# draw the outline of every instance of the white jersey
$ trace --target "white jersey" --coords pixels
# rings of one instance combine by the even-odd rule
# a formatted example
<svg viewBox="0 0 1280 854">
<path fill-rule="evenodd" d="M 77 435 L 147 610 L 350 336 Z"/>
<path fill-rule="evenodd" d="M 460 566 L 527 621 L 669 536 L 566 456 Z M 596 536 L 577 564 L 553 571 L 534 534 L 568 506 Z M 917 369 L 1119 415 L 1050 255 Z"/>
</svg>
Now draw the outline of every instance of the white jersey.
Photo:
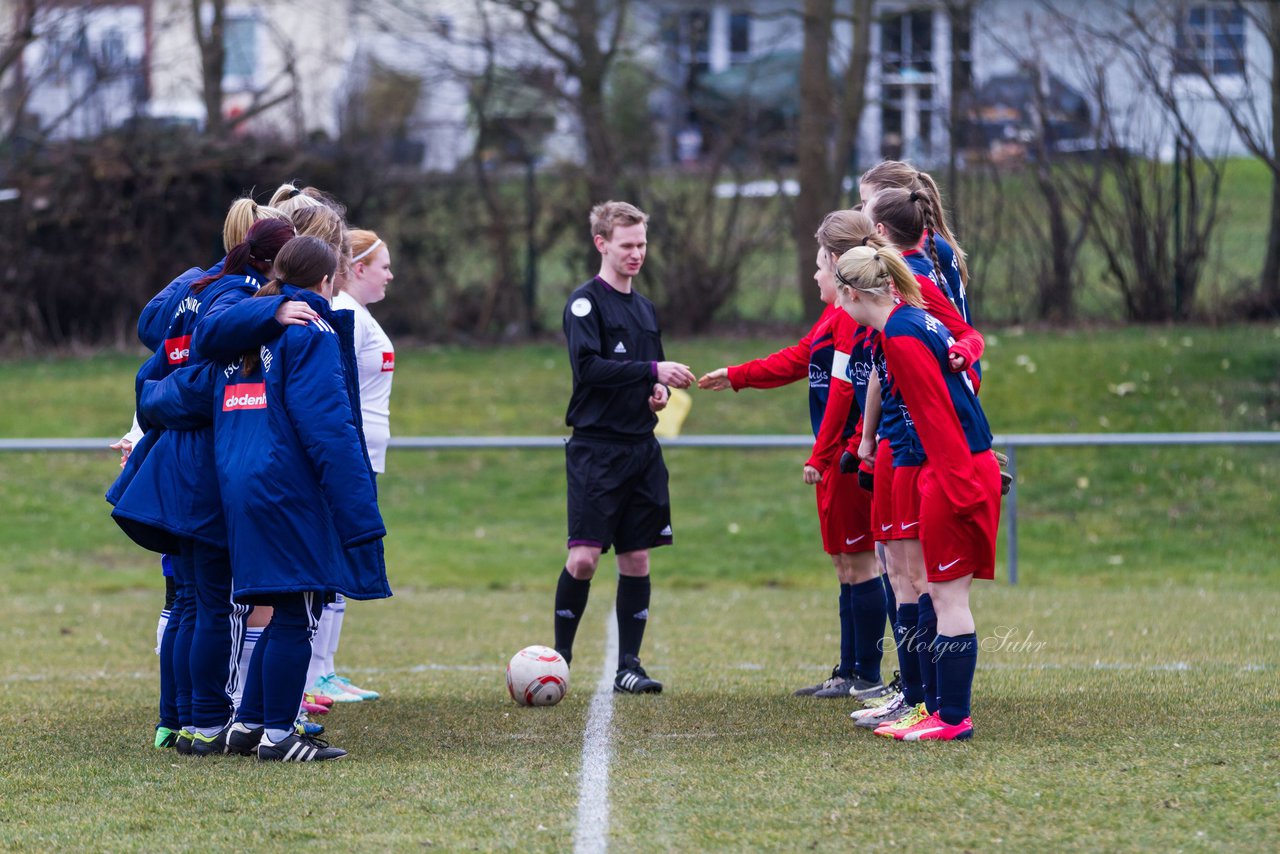
<svg viewBox="0 0 1280 854">
<path fill-rule="evenodd" d="M 385 453 L 390 439 L 389 420 L 389 403 L 395 362 L 393 345 L 381 327 L 366 308 L 360 305 L 348 294 L 341 292 L 334 296 L 332 304 L 335 309 L 349 309 L 355 313 L 355 349 L 358 368 L 364 434 L 373 471 L 380 473 L 385 472 Z"/>
</svg>

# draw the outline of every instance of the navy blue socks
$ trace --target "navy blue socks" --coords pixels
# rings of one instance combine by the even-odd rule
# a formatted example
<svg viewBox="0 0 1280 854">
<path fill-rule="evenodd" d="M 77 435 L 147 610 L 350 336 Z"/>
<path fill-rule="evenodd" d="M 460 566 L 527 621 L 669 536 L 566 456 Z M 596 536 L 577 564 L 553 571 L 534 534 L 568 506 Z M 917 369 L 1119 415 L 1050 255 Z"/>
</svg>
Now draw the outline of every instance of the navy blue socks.
<svg viewBox="0 0 1280 854">
<path fill-rule="evenodd" d="M 841 583 L 840 586 L 839 601 L 840 639 L 840 654 L 839 663 L 834 675 L 848 678 L 853 675 L 856 661 L 855 648 L 855 627 L 853 613 L 853 599 L 852 592 L 854 585 Z"/>
<path fill-rule="evenodd" d="M 938 714 L 946 724 L 957 725 L 970 716 L 971 689 L 976 667 L 977 653 L 977 640 L 975 632 L 959 636 L 937 636 L 935 643 L 937 651 L 937 670 L 939 705 Z"/>
<path fill-rule="evenodd" d="M 909 705 L 914 706 L 924 701 L 924 696 L 920 670 L 920 660 L 915 646 L 918 618 L 918 607 L 915 603 L 898 605 L 898 617 L 894 624 L 894 636 L 898 655 L 900 676 L 902 683 L 905 702 Z"/>
<path fill-rule="evenodd" d="M 878 577 L 853 585 L 841 585 L 850 588 L 850 603 L 852 615 L 855 661 L 854 672 L 858 677 L 871 682 L 880 682 L 886 607 L 883 582 Z"/>
<path fill-rule="evenodd" d="M 918 601 L 918 618 L 915 645 L 917 650 L 924 695 L 923 701 L 928 712 L 932 713 L 938 710 L 937 685 L 937 667 L 935 658 L 934 643 L 936 636 L 937 619 L 929 594 L 922 594 Z"/>
</svg>

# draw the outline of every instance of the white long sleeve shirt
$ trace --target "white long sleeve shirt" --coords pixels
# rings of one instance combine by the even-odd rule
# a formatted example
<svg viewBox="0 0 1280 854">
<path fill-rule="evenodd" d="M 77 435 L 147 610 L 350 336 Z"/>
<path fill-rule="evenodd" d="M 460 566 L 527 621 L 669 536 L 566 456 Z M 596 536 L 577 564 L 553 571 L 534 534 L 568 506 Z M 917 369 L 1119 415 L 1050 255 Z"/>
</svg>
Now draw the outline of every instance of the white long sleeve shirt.
<svg viewBox="0 0 1280 854">
<path fill-rule="evenodd" d="M 355 347 L 359 376 L 363 429 L 373 471 L 380 473 L 385 472 L 385 456 L 390 437 L 389 420 L 389 403 L 395 363 L 394 348 L 388 337 L 369 311 L 348 294 L 341 292 L 334 296 L 332 304 L 335 309 L 349 309 L 355 313 Z"/>
</svg>

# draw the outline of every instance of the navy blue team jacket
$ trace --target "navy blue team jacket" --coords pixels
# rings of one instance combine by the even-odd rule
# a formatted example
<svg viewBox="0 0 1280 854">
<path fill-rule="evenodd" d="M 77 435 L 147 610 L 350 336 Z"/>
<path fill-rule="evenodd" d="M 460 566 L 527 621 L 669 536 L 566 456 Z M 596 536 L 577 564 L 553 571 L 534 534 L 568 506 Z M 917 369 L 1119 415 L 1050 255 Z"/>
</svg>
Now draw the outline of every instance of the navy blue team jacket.
<svg viewBox="0 0 1280 854">
<path fill-rule="evenodd" d="M 167 353 L 170 342 L 177 342 L 188 350 L 186 363 L 163 377 L 140 378 L 138 404 L 139 424 L 149 431 L 142 443 L 142 455 L 135 448 L 121 474 L 106 496 L 116 507 L 111 514 L 124 531 L 142 547 L 161 552 L 174 552 L 180 538 L 195 539 L 217 547 L 226 547 L 226 532 L 214 469 L 212 433 L 208 409 L 167 419 L 148 405 L 146 387 L 155 381 L 175 387 L 189 386 L 210 361 L 195 345 L 195 332 L 208 318 L 253 295 L 263 282 L 258 272 L 249 269 L 243 274 L 223 276 L 208 285 L 199 295 L 191 294 L 189 285 L 174 291 L 169 300 L 175 311 L 165 336 Z"/>
<path fill-rule="evenodd" d="M 238 601 L 254 602 L 273 595 L 298 592 L 338 593 L 357 600 L 390 597 L 381 542 L 386 531 L 377 506 L 376 486 L 363 438 L 354 347 L 354 314 L 349 311 L 334 311 L 320 294 L 285 285 L 285 298 L 305 300 L 322 318 L 308 326 L 289 326 L 259 348 L 259 363 L 245 374 L 241 358 L 205 371 L 213 419 L 214 455 L 231 556 L 234 594 Z M 156 384 L 156 395 L 146 397 L 150 411 L 169 421 L 191 416 L 187 411 L 198 396 L 179 384 Z M 241 317 L 252 318 L 255 312 L 240 312 Z"/>
</svg>

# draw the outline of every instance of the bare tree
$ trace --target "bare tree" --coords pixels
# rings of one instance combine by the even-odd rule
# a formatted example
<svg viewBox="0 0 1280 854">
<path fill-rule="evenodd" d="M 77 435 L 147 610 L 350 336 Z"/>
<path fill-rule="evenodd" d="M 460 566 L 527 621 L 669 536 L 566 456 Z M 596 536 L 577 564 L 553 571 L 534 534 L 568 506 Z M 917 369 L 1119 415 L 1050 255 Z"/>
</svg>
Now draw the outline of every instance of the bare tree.
<svg viewBox="0 0 1280 854">
<path fill-rule="evenodd" d="M 271 80 L 253 90 L 250 103 L 228 118 L 224 110 L 226 94 L 225 88 L 227 0 L 190 0 L 192 22 L 200 60 L 201 95 L 205 111 L 205 130 L 210 136 L 220 137 L 262 114 L 297 97 L 298 89 L 297 48 L 290 36 L 276 25 L 269 28 L 273 39 L 281 54 L 281 68 Z M 205 8 L 209 10 L 206 23 Z"/>
<path fill-rule="evenodd" d="M 16 4 L 13 16 L 13 30 L 6 32 L 0 40 L 0 79 L 18 62 L 26 48 L 36 39 L 35 22 L 37 7 L 37 0 L 22 0 Z"/>
<path fill-rule="evenodd" d="M 1102 158 L 1094 157 L 1086 161 L 1075 155 L 1058 152 L 1051 124 L 1060 111 L 1053 99 L 1060 84 L 1043 59 L 1046 46 L 1055 42 L 1072 55 L 1089 56 L 1091 51 L 1072 22 L 1051 13 L 1048 24 L 1027 13 L 1017 39 L 1008 39 L 1000 32 L 991 32 L 992 38 L 1004 53 L 1015 60 L 1030 92 L 1024 107 L 1029 125 L 1025 130 L 1029 168 L 1025 171 L 1036 192 L 1034 199 L 1009 226 L 1026 233 L 1034 245 L 1046 247 L 1029 258 L 1029 277 L 1035 290 L 1034 315 L 1038 320 L 1061 323 L 1074 319 L 1079 255 L 1089 235 L 1094 211 L 1093 202 L 1101 189 L 1104 173 Z M 1093 104 L 1103 104 L 1106 100 L 1105 57 L 1088 76 Z M 1094 149 L 1105 147 L 1096 122 L 1091 133 Z M 1008 201 L 1021 208 L 1021 200 L 1015 198 Z"/>
<path fill-rule="evenodd" d="M 1176 85 L 1168 42 L 1148 42 L 1141 35 L 1148 22 L 1132 7 L 1119 10 L 1117 20 L 1102 22 L 1074 19 L 1047 3 L 1060 25 L 1070 27 L 1081 45 L 1094 44 L 1103 48 L 1092 67 L 1098 93 L 1100 157 L 1110 189 L 1092 195 L 1093 239 L 1104 255 L 1108 275 L 1120 291 L 1129 319 L 1139 321 L 1181 320 L 1189 317 L 1218 217 L 1218 202 L 1222 178 L 1222 162 L 1206 154 Z M 1154 128 L 1137 126 L 1133 115 L 1119 115 L 1111 101 L 1117 95 L 1111 77 L 1117 72 L 1128 74 L 1129 86 L 1137 85 L 1139 97 L 1155 117 L 1155 126 L 1173 138 L 1174 158 L 1172 166 L 1160 161 Z"/>
<path fill-rule="evenodd" d="M 1182 74 L 1212 98 L 1244 147 L 1267 168 L 1271 176 L 1270 204 L 1265 256 L 1259 276 L 1258 304 L 1253 307 L 1269 315 L 1280 315 L 1280 123 L 1274 119 L 1280 112 L 1280 5 L 1272 2 L 1241 2 L 1209 9 L 1209 14 L 1239 16 L 1241 27 L 1238 40 L 1219 32 L 1192 33 L 1187 31 L 1190 4 L 1181 1 L 1139 14 L 1130 8 L 1125 18 L 1137 36 L 1161 49 L 1174 66 L 1173 74 Z M 1265 60 L 1256 64 L 1248 54 L 1248 41 L 1253 32 L 1263 39 Z M 1230 65 L 1232 73 L 1224 75 L 1218 65 Z"/>
<path fill-rule="evenodd" d="M 804 0 L 802 9 L 803 51 L 799 84 L 800 112 L 796 150 L 799 191 L 792 213 L 792 235 L 797 257 L 797 285 L 804 306 L 817 307 L 817 297 L 812 285 L 813 234 L 822 216 L 837 205 L 842 194 L 841 185 L 865 104 L 865 81 L 870 58 L 869 44 L 873 5 L 871 0 L 854 0 L 852 14 L 853 38 L 839 97 L 833 94 L 830 75 L 832 34 L 837 15 L 835 0 Z M 833 150 L 832 125 L 836 128 Z"/>
<path fill-rule="evenodd" d="M 586 159 L 586 182 L 590 201 L 595 202 L 612 197 L 617 190 L 620 164 L 615 161 L 614 146 L 607 117 L 606 81 L 619 52 L 632 0 L 494 0 L 497 4 L 517 11 L 522 17 L 526 31 L 558 66 L 566 78 L 575 82 L 562 93 L 580 124 Z"/>
</svg>

